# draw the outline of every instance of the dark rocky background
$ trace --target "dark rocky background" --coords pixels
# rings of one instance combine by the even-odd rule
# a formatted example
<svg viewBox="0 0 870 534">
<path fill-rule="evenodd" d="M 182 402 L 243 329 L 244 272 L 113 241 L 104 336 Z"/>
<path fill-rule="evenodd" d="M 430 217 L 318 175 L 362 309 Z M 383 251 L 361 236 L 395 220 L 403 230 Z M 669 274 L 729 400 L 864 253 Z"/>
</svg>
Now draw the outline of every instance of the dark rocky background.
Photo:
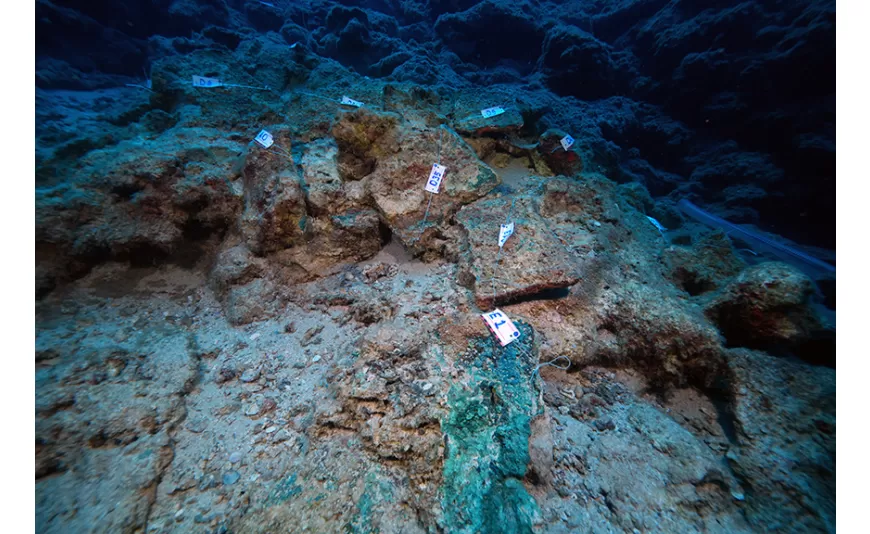
<svg viewBox="0 0 870 534">
<path fill-rule="evenodd" d="M 145 0 L 36 2 L 36 520 L 39 533 L 504 532 L 798 532 L 836 531 L 836 338 L 834 268 L 816 274 L 799 255 L 770 257 L 734 240 L 743 231 L 834 263 L 834 2 L 644 0 L 571 2 L 370 1 Z M 480 315 L 497 306 L 516 323 L 522 336 L 504 348 L 494 342 Z M 683 198 L 735 224 L 730 236 L 687 217 Z M 436 160 L 449 168 L 439 195 L 427 195 L 421 185 Z M 193 88 L 190 75 L 215 77 L 243 87 Z M 517 228 L 500 251 L 493 241 L 507 215 Z M 267 150 L 251 141 L 264 128 L 276 143 Z M 480 109 L 503 105 L 507 112 L 484 120 Z M 342 94 L 366 103 L 360 108 L 338 104 Z M 558 145 L 567 132 L 577 140 L 568 151 Z"/>
<path fill-rule="evenodd" d="M 347 1 L 275 2 L 209 0 L 37 1 L 37 87 L 45 89 L 84 89 L 113 87 L 142 78 L 142 70 L 161 57 L 212 48 L 236 49 L 243 41 L 272 33 L 290 44 L 298 41 L 320 56 L 332 58 L 364 76 L 454 88 L 503 86 L 537 109 L 536 130 L 559 127 L 598 146 L 595 157 L 613 180 L 642 182 L 654 197 L 690 198 L 734 222 L 754 224 L 798 242 L 833 249 L 835 197 L 834 1 L 721 1 L 700 3 L 676 0 L 566 1 Z"/>
</svg>

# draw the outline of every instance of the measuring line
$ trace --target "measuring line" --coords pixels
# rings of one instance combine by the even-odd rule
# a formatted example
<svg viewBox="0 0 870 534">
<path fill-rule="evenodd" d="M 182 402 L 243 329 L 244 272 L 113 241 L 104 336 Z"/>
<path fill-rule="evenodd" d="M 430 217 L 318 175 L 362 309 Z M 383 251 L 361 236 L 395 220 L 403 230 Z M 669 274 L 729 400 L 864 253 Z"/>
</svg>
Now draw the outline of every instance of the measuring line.
<svg viewBox="0 0 870 534">
<path fill-rule="evenodd" d="M 368 109 L 375 110 L 386 111 L 384 106 L 378 107 L 359 102 L 360 106 L 356 106 L 352 104 L 343 102 L 341 99 L 334 99 L 326 97 L 316 94 L 303 91 L 293 91 L 293 94 L 297 94 L 311 97 L 316 98 L 330 102 L 336 104 L 343 106 L 353 105 L 355 108 L 360 109 L 361 107 L 365 107 Z"/>
<path fill-rule="evenodd" d="M 338 100 L 330 99 L 330 98 L 315 94 L 302 91 L 293 91 L 297 94 L 303 95 L 311 97 L 317 98 L 334 103 L 338 104 L 342 103 Z"/>
<path fill-rule="evenodd" d="M 540 368 L 546 366 L 550 366 L 558 369 L 565 370 L 569 369 L 571 364 L 571 360 L 567 356 L 561 355 L 547 362 L 539 363 L 536 367 L 534 373 L 539 373 Z M 553 363 L 561 359 L 567 360 L 567 364 L 564 367 Z"/>
<path fill-rule="evenodd" d="M 532 380 L 537 374 L 540 378 L 540 369 L 543 367 L 548 366 L 567 371 L 572 364 L 571 359 L 564 355 L 560 355 L 547 362 L 539 362 L 535 367 L 531 375 Z M 531 351 L 527 349 L 520 343 L 521 339 L 514 340 L 518 343 L 514 348 L 523 355 L 527 357 L 532 362 L 535 358 Z M 494 338 L 493 343 L 496 349 L 497 355 L 500 351 L 503 356 L 511 345 L 500 346 Z M 560 364 L 555 363 L 563 359 L 565 363 L 560 365 Z"/>
<path fill-rule="evenodd" d="M 238 84 L 230 84 L 222 83 L 222 86 L 225 87 L 247 88 L 251 89 L 260 90 L 270 91 L 272 90 L 268 86 L 260 87 L 251 86 Z"/>
<path fill-rule="evenodd" d="M 269 148 L 275 148 L 273 149 L 278 151 L 276 152 L 272 151 L 274 150 L 268 149 L 263 149 L 269 152 L 274 153 L 280 155 L 282 155 L 288 158 L 292 161 L 292 154 L 291 154 L 287 152 L 282 148 L 272 145 L 274 146 Z"/>
</svg>

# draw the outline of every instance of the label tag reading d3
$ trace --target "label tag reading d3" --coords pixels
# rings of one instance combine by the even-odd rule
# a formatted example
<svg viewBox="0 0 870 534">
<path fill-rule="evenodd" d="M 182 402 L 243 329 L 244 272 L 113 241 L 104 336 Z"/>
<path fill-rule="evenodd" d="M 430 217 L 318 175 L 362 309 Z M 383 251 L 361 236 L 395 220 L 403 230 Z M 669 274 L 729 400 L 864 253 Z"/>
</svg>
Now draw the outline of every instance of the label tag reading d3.
<svg viewBox="0 0 870 534">
<path fill-rule="evenodd" d="M 566 135 L 565 137 L 560 140 L 560 142 L 564 150 L 566 151 L 574 144 L 574 140 L 570 135 Z"/>
<path fill-rule="evenodd" d="M 446 166 L 434 163 L 425 187 L 426 191 L 437 194 L 439 191 L 440 184 L 446 171 Z"/>
<path fill-rule="evenodd" d="M 261 130 L 257 136 L 255 137 L 254 141 L 264 148 L 270 148 L 274 143 L 273 136 L 269 132 L 265 130 Z"/>
<path fill-rule="evenodd" d="M 519 331 L 509 318 L 502 312 L 498 309 L 481 315 L 486 324 L 496 337 L 503 347 L 520 337 Z"/>
<path fill-rule="evenodd" d="M 500 107 L 492 107 L 481 110 L 481 113 L 484 118 L 488 118 L 499 115 L 505 113 L 504 109 Z"/>
<path fill-rule="evenodd" d="M 514 230 L 514 222 L 507 224 L 502 224 L 500 228 L 499 237 L 499 248 L 503 247 L 508 238 L 513 234 Z"/>
<path fill-rule="evenodd" d="M 192 76 L 193 86 L 196 87 L 203 87 L 208 88 L 215 87 L 219 87 L 223 85 L 221 81 L 215 78 L 211 78 L 194 75 Z"/>
<path fill-rule="evenodd" d="M 344 105 L 347 105 L 357 107 L 361 107 L 365 104 L 361 103 L 363 102 L 357 101 L 346 96 L 342 96 L 340 103 Z"/>
</svg>

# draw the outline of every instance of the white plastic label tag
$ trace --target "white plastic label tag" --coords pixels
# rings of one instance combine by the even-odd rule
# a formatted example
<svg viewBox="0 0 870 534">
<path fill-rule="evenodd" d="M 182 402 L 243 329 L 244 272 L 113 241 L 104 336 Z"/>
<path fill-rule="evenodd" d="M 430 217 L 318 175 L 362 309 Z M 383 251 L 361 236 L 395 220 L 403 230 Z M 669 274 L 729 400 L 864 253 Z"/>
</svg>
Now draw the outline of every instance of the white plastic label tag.
<svg viewBox="0 0 870 534">
<path fill-rule="evenodd" d="M 426 191 L 437 194 L 439 191 L 440 184 L 446 171 L 446 166 L 434 163 L 425 187 Z"/>
<path fill-rule="evenodd" d="M 348 105 L 356 107 L 361 107 L 364 105 L 363 103 L 350 98 L 346 96 L 342 96 L 340 103 L 344 105 Z"/>
<path fill-rule="evenodd" d="M 507 224 L 502 224 L 500 228 L 499 237 L 499 248 L 503 247 L 508 238 L 513 234 L 514 230 L 514 222 Z"/>
<path fill-rule="evenodd" d="M 503 347 L 520 337 L 519 331 L 509 318 L 502 312 L 498 309 L 481 315 L 486 324 L 496 337 Z"/>
<path fill-rule="evenodd" d="M 574 144 L 574 140 L 570 135 L 566 135 L 565 137 L 560 140 L 560 142 L 564 150 L 566 151 Z"/>
<path fill-rule="evenodd" d="M 192 76 L 193 86 L 196 87 L 203 87 L 208 88 L 215 87 L 219 87 L 223 85 L 221 81 L 215 78 L 210 78 L 194 75 Z"/>
<path fill-rule="evenodd" d="M 488 118 L 499 115 L 506 112 L 503 108 L 499 107 L 492 107 L 481 110 L 481 113 L 484 118 Z"/>
<path fill-rule="evenodd" d="M 264 148 L 270 148 L 274 143 L 273 136 L 269 132 L 265 130 L 261 130 L 257 136 L 255 137 L 254 141 Z"/>
</svg>

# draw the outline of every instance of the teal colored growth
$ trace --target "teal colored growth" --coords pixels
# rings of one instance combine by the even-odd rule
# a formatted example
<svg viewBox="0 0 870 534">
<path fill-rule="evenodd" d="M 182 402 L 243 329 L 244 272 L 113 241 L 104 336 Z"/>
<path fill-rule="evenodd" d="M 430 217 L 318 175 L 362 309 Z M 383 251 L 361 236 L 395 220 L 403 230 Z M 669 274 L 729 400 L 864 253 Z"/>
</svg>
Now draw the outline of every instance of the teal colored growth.
<svg viewBox="0 0 870 534">
<path fill-rule="evenodd" d="M 445 531 L 461 533 L 529 533 L 539 512 L 537 505 L 522 484 L 529 458 L 528 449 L 530 422 L 535 410 L 534 372 L 536 363 L 532 356 L 533 329 L 527 325 L 516 323 L 522 337 L 502 349 L 492 338 L 481 338 L 470 343 L 469 351 L 476 356 L 471 365 L 471 379 L 467 386 L 453 385 L 448 397 L 450 411 L 441 428 L 447 437 L 447 451 L 443 474 L 442 503 Z"/>
</svg>

